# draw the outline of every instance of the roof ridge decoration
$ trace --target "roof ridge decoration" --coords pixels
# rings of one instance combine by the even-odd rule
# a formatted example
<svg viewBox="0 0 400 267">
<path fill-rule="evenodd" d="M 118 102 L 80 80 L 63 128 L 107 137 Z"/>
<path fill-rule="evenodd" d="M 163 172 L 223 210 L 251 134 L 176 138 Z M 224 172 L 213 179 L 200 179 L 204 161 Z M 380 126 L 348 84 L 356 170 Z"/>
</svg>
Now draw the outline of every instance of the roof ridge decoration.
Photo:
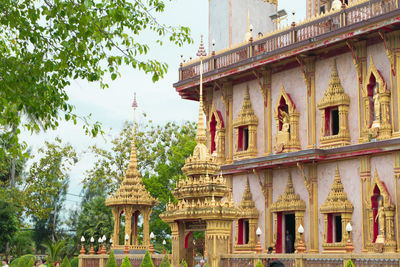
<svg viewBox="0 0 400 267">
<path fill-rule="evenodd" d="M 305 211 L 306 207 L 305 201 L 300 198 L 300 195 L 295 193 L 292 180 L 291 173 L 289 172 L 287 184 L 285 189 L 282 195 L 279 196 L 276 202 L 274 202 L 271 206 L 271 212 L 297 211 Z"/>
<path fill-rule="evenodd" d="M 237 117 L 233 122 L 233 127 L 237 127 L 249 125 L 258 125 L 258 119 L 252 107 L 251 101 L 249 93 L 249 87 L 247 86 L 244 98 L 241 109 Z"/>
<path fill-rule="evenodd" d="M 239 208 L 243 210 L 243 213 L 244 217 L 249 218 L 258 218 L 259 213 L 257 207 L 256 209 L 255 203 L 253 199 L 253 196 L 250 189 L 249 179 L 247 176 L 245 188 L 242 197 L 242 199 L 239 205 Z"/>
<path fill-rule="evenodd" d="M 335 174 L 334 181 L 331 186 L 331 189 L 325 201 L 320 208 L 321 213 L 352 213 L 354 208 L 352 203 L 348 199 L 346 192 L 344 191 L 344 187 L 342 183 L 341 178 L 339 171 L 338 164 L 335 170 Z"/>
<path fill-rule="evenodd" d="M 146 189 L 142 181 L 141 175 L 138 169 L 136 149 L 135 142 L 135 130 L 136 132 L 135 118 L 137 105 L 136 98 L 136 92 L 132 106 L 134 110 L 134 114 L 132 136 L 132 143 L 129 163 L 126 172 L 125 176 L 119 188 L 113 196 L 109 197 L 106 201 L 106 206 L 127 205 L 152 206 L 150 207 L 157 205 L 158 201 L 150 195 L 150 194 Z"/>
</svg>

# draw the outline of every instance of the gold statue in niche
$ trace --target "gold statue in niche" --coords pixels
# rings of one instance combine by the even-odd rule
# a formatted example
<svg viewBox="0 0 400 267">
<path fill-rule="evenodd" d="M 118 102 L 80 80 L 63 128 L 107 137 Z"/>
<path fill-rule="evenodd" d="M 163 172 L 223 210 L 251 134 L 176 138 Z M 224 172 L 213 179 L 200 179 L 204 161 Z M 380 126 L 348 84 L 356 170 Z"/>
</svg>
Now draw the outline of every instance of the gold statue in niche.
<svg viewBox="0 0 400 267">
<path fill-rule="evenodd" d="M 376 239 L 375 243 L 384 243 L 385 239 L 385 213 L 384 208 L 383 201 L 384 200 L 380 199 L 379 204 L 379 208 L 377 214 L 375 218 L 375 223 L 378 219 L 379 230 L 379 234 Z"/>
<path fill-rule="evenodd" d="M 362 140 L 367 141 L 372 138 L 375 138 L 379 140 L 387 139 L 391 137 L 392 131 L 390 121 L 390 92 L 387 88 L 387 85 L 379 71 L 376 68 L 371 57 L 369 71 L 365 81 L 366 86 L 363 92 L 364 106 L 364 127 Z"/>
<path fill-rule="evenodd" d="M 298 124 L 299 114 L 296 110 L 295 106 L 289 94 L 286 93 L 282 85 L 281 89 L 281 93 L 278 99 L 275 109 L 275 117 L 277 129 L 277 133 L 275 137 L 274 153 L 288 152 L 297 151 L 300 149 L 300 144 L 298 136 Z"/>
<path fill-rule="evenodd" d="M 279 124 L 281 125 L 280 129 L 277 134 L 276 139 L 276 143 L 274 147 L 275 153 L 283 152 L 284 144 L 286 144 L 289 142 L 290 126 L 289 121 L 289 117 L 288 113 L 280 109 Z"/>
</svg>

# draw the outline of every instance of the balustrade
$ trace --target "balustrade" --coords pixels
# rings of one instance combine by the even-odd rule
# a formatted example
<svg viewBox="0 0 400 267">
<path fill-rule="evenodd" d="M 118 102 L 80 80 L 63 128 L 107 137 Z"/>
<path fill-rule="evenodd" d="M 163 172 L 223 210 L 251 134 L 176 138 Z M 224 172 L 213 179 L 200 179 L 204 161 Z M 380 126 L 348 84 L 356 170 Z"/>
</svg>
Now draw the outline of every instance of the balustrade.
<svg viewBox="0 0 400 267">
<path fill-rule="evenodd" d="M 251 41 L 240 46 L 214 55 L 210 55 L 203 59 L 203 73 L 206 74 L 209 72 L 222 69 L 247 60 L 254 57 L 270 56 L 275 53 L 280 53 L 282 49 L 289 48 L 294 44 L 298 44 L 305 41 L 313 42 L 318 37 L 323 37 L 323 35 L 358 23 L 362 23 L 374 17 L 384 16 L 387 13 L 398 9 L 399 0 L 373 0 L 367 1 L 361 0 L 358 4 L 324 15 L 316 17 L 310 21 L 297 26 L 293 26 L 255 41 Z M 190 62 L 180 68 L 180 80 L 186 80 L 200 75 L 200 61 L 198 60 L 192 63 Z"/>
</svg>

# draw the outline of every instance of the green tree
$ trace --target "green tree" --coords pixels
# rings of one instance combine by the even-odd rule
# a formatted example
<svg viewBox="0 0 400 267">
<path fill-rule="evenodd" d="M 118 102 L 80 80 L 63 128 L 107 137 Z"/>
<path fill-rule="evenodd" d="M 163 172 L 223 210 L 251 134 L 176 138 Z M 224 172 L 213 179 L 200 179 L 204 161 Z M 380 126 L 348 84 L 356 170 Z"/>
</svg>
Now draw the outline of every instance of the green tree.
<svg viewBox="0 0 400 267">
<path fill-rule="evenodd" d="M 140 267 L 154 267 L 153 261 L 152 260 L 148 251 L 146 251 L 145 255 L 140 265 Z"/>
<path fill-rule="evenodd" d="M 61 267 L 71 267 L 70 261 L 69 261 L 67 256 L 65 256 L 60 266 Z"/>
<path fill-rule="evenodd" d="M 117 264 L 115 256 L 113 251 L 112 251 L 109 256 L 106 264 L 105 267 L 117 267 Z"/>
<path fill-rule="evenodd" d="M 171 267 L 171 266 L 168 255 L 165 255 L 163 258 L 161 263 L 159 267 Z"/>
<path fill-rule="evenodd" d="M 256 264 L 255 267 L 264 267 L 264 265 L 260 259 L 259 259 Z"/>
<path fill-rule="evenodd" d="M 147 189 L 153 197 L 157 197 L 159 201 L 158 206 L 154 207 L 152 213 L 150 223 L 150 230 L 154 232 L 156 236 L 156 241 L 159 245 L 170 233 L 170 227 L 159 218 L 159 214 L 165 210 L 165 206 L 168 201 L 173 198 L 171 191 L 175 186 L 176 182 L 183 175 L 181 169 L 185 163 L 185 159 L 192 153 L 195 145 L 196 124 L 191 122 L 186 122 L 179 124 L 173 122 L 169 122 L 163 125 L 154 125 L 150 120 L 138 125 L 136 133 L 136 141 L 138 164 L 143 177 L 143 182 Z M 132 137 L 132 127 L 126 123 L 119 136 L 111 140 L 112 148 L 109 150 L 95 146 L 90 148 L 91 152 L 97 157 L 97 161 L 91 169 L 87 171 L 86 176 L 83 182 L 85 199 L 89 199 L 97 194 L 104 195 L 110 195 L 117 189 L 125 174 L 129 161 Z"/>
<path fill-rule="evenodd" d="M 77 237 L 85 236 L 87 240 L 88 239 L 93 236 L 96 240 L 104 235 L 110 237 L 113 232 L 113 219 L 112 215 L 111 208 L 105 205 L 105 197 L 101 196 L 92 198 L 90 202 L 83 203 L 83 207 L 80 213 L 76 229 Z"/>
<path fill-rule="evenodd" d="M 113 1 L 102 0 L 98 1 L 92 0 L 81 1 L 75 0 L 40 1 L 22 0 L 16 2 L 12 0 L 2 0 L 0 6 L 0 55 L 0 125 L 16 127 L 13 148 L 17 147 L 17 137 L 21 127 L 32 130 L 56 128 L 61 118 L 76 121 L 77 117 L 70 102 L 66 89 L 70 84 L 71 80 L 80 79 L 91 82 L 99 81 L 102 87 L 106 87 L 105 76 L 115 80 L 119 74 L 119 67 L 124 64 L 152 75 L 153 81 L 157 81 L 167 71 L 167 65 L 146 56 L 150 48 L 147 44 L 141 42 L 139 37 L 145 32 L 152 35 L 153 39 L 161 46 L 165 39 L 179 46 L 191 42 L 188 27 L 173 27 L 161 24 L 154 18 L 159 13 L 163 13 L 166 0 L 146 1 L 142 0 L 132 1 L 127 0 Z M 99 129 L 97 124 L 85 129 L 95 135 Z M 26 114 L 36 119 L 26 122 L 21 119 L 21 114 Z"/>
<path fill-rule="evenodd" d="M 125 257 L 122 262 L 121 266 L 119 267 L 132 267 L 132 266 L 128 257 Z"/>
<path fill-rule="evenodd" d="M 10 240 L 12 240 L 13 235 L 17 232 L 18 228 L 18 223 L 16 210 L 14 206 L 9 202 L 4 201 L 0 199 L 0 251 L 5 251 L 5 248 L 6 250 L 5 244 L 9 243 Z"/>
<path fill-rule="evenodd" d="M 62 252 L 65 248 L 65 241 L 58 241 L 54 243 L 53 243 L 49 241 L 46 243 L 42 245 L 46 248 L 46 252 L 48 256 L 47 260 L 50 265 L 53 264 L 61 259 L 60 256 Z"/>
<path fill-rule="evenodd" d="M 23 255 L 30 254 L 34 254 L 35 250 L 35 243 L 33 239 L 33 231 L 31 230 L 21 230 L 21 229 L 15 233 L 10 241 L 9 245 L 10 247 L 10 254 L 15 257 L 19 257 Z"/>
</svg>

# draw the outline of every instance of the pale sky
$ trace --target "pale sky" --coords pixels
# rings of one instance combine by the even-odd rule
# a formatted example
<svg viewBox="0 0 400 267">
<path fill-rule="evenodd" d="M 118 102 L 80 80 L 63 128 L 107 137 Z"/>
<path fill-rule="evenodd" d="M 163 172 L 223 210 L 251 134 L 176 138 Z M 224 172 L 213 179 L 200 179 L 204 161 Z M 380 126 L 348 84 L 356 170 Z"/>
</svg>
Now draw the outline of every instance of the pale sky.
<svg viewBox="0 0 400 267">
<path fill-rule="evenodd" d="M 198 103 L 181 99 L 171 84 L 178 81 L 178 69 L 181 53 L 187 58 L 195 56 L 199 43 L 200 35 L 207 36 L 208 24 L 208 0 L 173 0 L 170 2 L 166 1 L 166 11 L 159 18 L 160 22 L 169 25 L 182 25 L 190 27 L 195 44 L 179 47 L 169 44 L 166 37 L 163 47 L 156 46 L 150 36 L 144 35 L 142 39 L 155 49 L 150 50 L 150 56 L 164 62 L 169 65 L 168 72 L 163 80 L 153 83 L 150 76 L 129 67 L 121 67 L 121 77 L 109 82 L 110 88 L 101 91 L 99 83 L 89 83 L 82 81 L 73 81 L 67 91 L 71 102 L 76 108 L 74 112 L 81 116 L 86 116 L 91 113 L 93 121 L 100 121 L 104 130 L 112 128 L 114 133 L 118 133 L 125 121 L 132 121 L 133 113 L 131 106 L 134 92 L 137 92 L 138 114 L 145 112 L 155 123 L 163 123 L 173 120 L 178 122 L 197 119 Z M 71 123 L 61 122 L 59 128 L 55 131 L 31 135 L 24 132 L 21 137 L 35 151 L 44 144 L 45 140 L 52 141 L 57 136 L 74 146 L 78 153 L 82 153 L 90 145 L 95 143 L 103 147 L 109 146 L 105 137 L 99 137 L 95 139 L 85 136 L 81 121 L 76 127 Z M 90 169 L 94 159 L 89 155 L 81 155 L 79 163 L 72 168 L 69 193 L 79 194 L 85 170 Z M 296 12 L 296 22 L 305 17 L 306 7 L 306 0 L 278 0 L 279 4 L 278 9 L 285 9 L 290 15 L 294 9 Z M 66 205 L 70 207 L 77 206 L 80 199 L 72 195 L 68 195 Z M 287 21 L 292 21 L 292 14 Z M 139 121 L 141 116 L 137 116 Z"/>
</svg>

